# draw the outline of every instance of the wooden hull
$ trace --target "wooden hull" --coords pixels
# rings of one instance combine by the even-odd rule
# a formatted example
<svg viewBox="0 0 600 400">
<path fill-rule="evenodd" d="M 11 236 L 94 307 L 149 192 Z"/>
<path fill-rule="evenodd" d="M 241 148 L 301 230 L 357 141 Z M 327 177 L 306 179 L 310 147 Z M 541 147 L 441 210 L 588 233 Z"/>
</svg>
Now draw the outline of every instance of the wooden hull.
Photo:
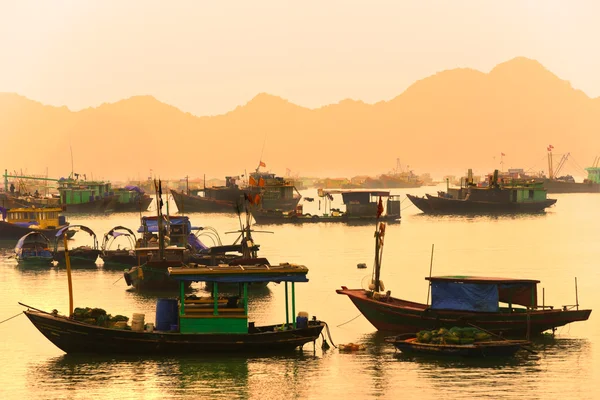
<svg viewBox="0 0 600 400">
<path fill-rule="evenodd" d="M 520 350 L 523 345 L 527 345 L 529 342 L 525 340 L 516 340 L 494 341 L 484 342 L 467 345 L 458 345 L 418 343 L 415 338 L 405 340 L 394 338 L 390 338 L 385 340 L 393 344 L 396 348 L 404 353 L 413 354 L 423 354 L 439 356 L 479 357 L 510 357 Z"/>
<path fill-rule="evenodd" d="M 103 252 L 99 255 L 103 261 L 105 268 L 123 268 L 129 266 L 129 267 L 137 265 L 138 261 L 135 255 L 126 250 L 108 250 Z"/>
<path fill-rule="evenodd" d="M 556 199 L 549 199 L 542 201 L 526 203 L 506 202 L 496 202 L 480 201 L 460 200 L 427 195 L 423 198 L 418 197 L 407 194 L 412 203 L 423 212 L 429 214 L 477 214 L 500 213 L 530 213 L 543 212 L 546 208 L 551 206 L 556 203 Z"/>
<path fill-rule="evenodd" d="M 252 215 L 257 224 L 293 224 L 316 223 L 343 223 L 352 225 L 371 224 L 375 223 L 378 219 L 373 216 L 350 216 L 346 215 L 338 216 L 294 215 L 285 215 L 281 213 L 274 213 L 257 211 L 252 213 Z M 379 222 L 387 222 L 389 223 L 400 222 L 400 215 L 386 215 L 379 218 Z"/>
<path fill-rule="evenodd" d="M 339 294 L 347 295 L 354 304 L 377 330 L 404 333 L 416 333 L 422 330 L 431 330 L 443 327 L 450 328 L 456 326 L 460 327 L 473 325 L 500 335 L 512 337 L 525 337 L 529 329 L 530 335 L 536 335 L 548 330 L 562 326 L 572 322 L 588 320 L 592 310 L 562 310 L 558 309 L 536 310 L 528 312 L 498 312 L 494 313 L 445 310 L 432 310 L 427 305 L 389 297 L 389 301 L 375 300 L 369 296 L 367 291 L 360 289 L 348 289 L 343 287 L 335 291 Z"/>
<path fill-rule="evenodd" d="M 142 212 L 147 211 L 149 207 L 153 200 L 153 198 L 146 194 L 145 194 L 135 201 L 127 203 L 123 203 L 117 201 L 114 207 L 114 212 Z"/>
<path fill-rule="evenodd" d="M 17 256 L 16 259 L 19 265 L 25 267 L 34 266 L 32 267 L 51 266 L 53 261 L 53 256 Z"/>
<path fill-rule="evenodd" d="M 48 229 L 35 229 L 24 227 L 4 221 L 0 221 L 0 240 L 13 240 L 17 241 L 23 236 L 30 232 L 39 232 L 45 235 L 46 237 L 51 238 L 55 236 L 57 231 L 65 226 L 69 225 L 67 224 L 56 228 Z"/>
<path fill-rule="evenodd" d="M 165 263 L 161 266 L 159 262 L 152 265 L 147 264 L 142 266 L 135 266 L 124 272 L 125 283 L 129 286 L 133 286 L 134 289 L 138 291 L 156 291 L 171 290 L 175 291 L 179 289 L 180 284 L 169 276 L 167 268 L 175 266 L 171 263 Z M 186 289 L 191 286 L 191 282 L 185 282 Z"/>
<path fill-rule="evenodd" d="M 238 201 L 241 206 L 243 203 L 243 193 L 238 200 L 216 200 L 194 195 L 189 195 L 182 192 L 171 190 L 171 193 L 178 209 L 179 213 L 200 212 L 236 212 L 236 205 Z"/>
<path fill-rule="evenodd" d="M 100 250 L 94 249 L 79 249 L 75 249 L 69 250 L 70 261 L 72 265 L 77 266 L 95 266 L 98 258 L 100 254 Z M 61 264 L 65 264 L 65 254 L 64 250 L 59 250 L 54 252 L 53 251 L 54 260 Z"/>
<path fill-rule="evenodd" d="M 308 328 L 273 331 L 271 327 L 258 327 L 246 334 L 185 334 L 173 332 L 141 332 L 104 328 L 37 311 L 27 310 L 25 314 L 41 333 L 56 346 L 68 354 L 193 354 L 216 353 L 239 353 L 243 352 L 260 353 L 291 351 L 317 339 L 325 324 L 321 322 L 309 323 Z"/>
</svg>

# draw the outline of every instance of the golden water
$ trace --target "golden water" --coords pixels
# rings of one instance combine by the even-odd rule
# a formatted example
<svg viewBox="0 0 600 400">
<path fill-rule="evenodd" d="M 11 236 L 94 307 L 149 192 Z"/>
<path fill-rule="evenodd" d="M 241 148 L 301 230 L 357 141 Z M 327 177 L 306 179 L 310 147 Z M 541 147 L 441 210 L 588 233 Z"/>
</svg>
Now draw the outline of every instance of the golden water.
<svg viewBox="0 0 600 400">
<path fill-rule="evenodd" d="M 422 215 L 405 200 L 402 223 L 388 226 L 383 258 L 382 278 L 393 296 L 425 303 L 432 243 L 435 244 L 433 275 L 460 274 L 540 279 L 539 292 L 545 287 L 545 303 L 557 306 L 575 304 L 575 280 L 577 276 L 580 307 L 595 309 L 589 321 L 572 324 L 558 330 L 555 338 L 534 343 L 537 355 L 525 353 L 509 360 L 449 360 L 402 356 L 361 316 L 353 320 L 359 313 L 347 298 L 334 293 L 339 286 L 359 287 L 371 271 L 356 268 L 357 263 L 373 264 L 373 226 L 348 226 L 341 224 L 287 225 L 254 227 L 274 232 L 254 234 L 263 254 L 273 263 L 286 261 L 308 265 L 310 283 L 297 285 L 297 311 L 306 311 L 329 323 L 334 343 L 365 343 L 367 350 L 355 353 L 339 353 L 334 347 L 325 352 L 310 345 L 292 355 L 261 357 L 200 355 L 183 357 L 127 357 L 67 356 L 44 338 L 23 315 L 0 324 L 0 399 L 195 398 L 306 398 L 310 399 L 355 398 L 550 398 L 573 399 L 598 398 L 597 382 L 600 377 L 600 324 L 595 316 L 600 310 L 600 228 L 600 194 L 555 195 L 559 202 L 545 214 L 495 217 L 435 217 Z M 67 284 L 65 268 L 24 269 L 15 264 L 9 244 L 0 257 L 0 321 L 22 311 L 17 300 L 44 310 L 56 309 L 64 313 L 68 310 Z M 146 321 L 153 321 L 156 297 L 128 291 L 120 270 L 109 270 L 99 267 L 73 270 L 75 306 L 101 307 L 114 314 L 146 313 Z M 282 285 L 270 284 L 268 289 L 251 294 L 250 317 L 258 323 L 281 323 L 286 319 Z M 69 221 L 91 227 L 101 240 L 103 234 L 118 224 L 137 230 L 140 221 L 138 213 L 105 216 L 70 216 Z M 223 234 L 239 228 L 237 215 L 190 214 L 193 225 L 216 227 L 224 243 L 231 243 L 236 236 Z M 440 188 L 394 190 L 394 194 L 434 192 Z M 305 212 L 317 213 L 318 201 L 305 205 Z M 86 243 L 86 233 L 77 233 L 76 241 Z M 316 191 L 310 189 L 303 194 L 316 197 Z M 201 284 L 195 284 L 195 291 L 204 292 Z"/>
</svg>

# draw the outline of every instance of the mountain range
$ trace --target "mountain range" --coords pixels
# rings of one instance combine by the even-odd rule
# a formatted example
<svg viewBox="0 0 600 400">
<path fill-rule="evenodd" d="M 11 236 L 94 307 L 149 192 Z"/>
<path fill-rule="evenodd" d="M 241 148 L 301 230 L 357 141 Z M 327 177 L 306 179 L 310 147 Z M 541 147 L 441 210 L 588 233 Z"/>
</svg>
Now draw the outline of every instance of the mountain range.
<svg viewBox="0 0 600 400">
<path fill-rule="evenodd" d="M 600 151 L 600 98 L 591 98 L 555 75 L 535 60 L 519 57 L 497 65 L 488 73 L 466 68 L 446 70 L 416 82 L 395 98 L 373 104 L 349 99 L 315 109 L 305 108 L 273 95 L 262 93 L 226 114 L 214 116 L 194 116 L 149 96 L 138 96 L 77 111 L 46 105 L 13 93 L 0 93 L 0 123 L 3 169 L 42 173 L 48 169 L 50 176 L 67 176 L 71 170 L 71 155 L 75 172 L 108 179 L 146 178 L 150 171 L 165 178 L 236 175 L 255 168 L 261 158 L 270 170 L 282 176 L 287 168 L 306 176 L 347 176 L 386 173 L 396 166 L 396 159 L 416 173 L 429 172 L 438 176 L 449 173 L 460 173 L 470 167 L 484 174 L 500 167 L 501 153 L 505 154 L 503 168 L 517 167 L 547 170 L 546 147 L 551 143 L 557 153 L 571 152 L 571 158 L 582 167 L 589 166 Z"/>
</svg>

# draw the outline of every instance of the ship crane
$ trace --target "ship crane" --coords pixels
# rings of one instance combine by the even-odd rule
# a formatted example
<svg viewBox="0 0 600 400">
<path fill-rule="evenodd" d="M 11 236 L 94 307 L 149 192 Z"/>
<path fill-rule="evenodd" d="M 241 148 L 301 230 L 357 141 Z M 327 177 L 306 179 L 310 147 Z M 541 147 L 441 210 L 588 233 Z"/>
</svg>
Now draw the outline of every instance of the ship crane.
<svg viewBox="0 0 600 400">
<path fill-rule="evenodd" d="M 554 173 L 554 177 L 558 176 L 559 173 L 565 163 L 568 159 L 570 155 L 570 153 L 565 153 L 567 154 L 564 154 L 559 162 L 557 167 Z"/>
</svg>

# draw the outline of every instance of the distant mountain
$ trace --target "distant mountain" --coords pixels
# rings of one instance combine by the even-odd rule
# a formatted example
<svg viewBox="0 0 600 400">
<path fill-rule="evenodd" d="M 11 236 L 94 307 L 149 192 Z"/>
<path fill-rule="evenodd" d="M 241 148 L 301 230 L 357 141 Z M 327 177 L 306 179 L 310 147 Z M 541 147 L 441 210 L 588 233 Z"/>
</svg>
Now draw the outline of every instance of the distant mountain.
<svg viewBox="0 0 600 400">
<path fill-rule="evenodd" d="M 346 176 L 383 173 L 393 168 L 397 157 L 417 173 L 430 172 L 439 175 L 459 172 L 471 167 L 484 173 L 499 167 L 500 152 L 505 153 L 505 167 L 538 167 L 545 170 L 544 156 L 547 144 L 553 144 L 557 153 L 569 153 L 585 168 L 600 152 L 600 98 L 592 99 L 549 71 L 536 61 L 520 57 L 498 65 L 488 73 L 467 69 L 446 70 L 416 82 L 400 95 L 388 101 L 368 104 L 350 99 L 316 109 L 303 108 L 279 97 L 261 92 L 247 103 L 223 115 L 198 117 L 161 102 L 151 96 L 139 96 L 74 112 L 65 107 L 51 107 L 12 93 L 0 93 L 0 128 L 3 152 L 1 168 L 41 173 L 48 168 L 51 176 L 65 176 L 71 171 L 71 147 L 76 172 L 113 179 L 147 177 L 150 169 L 164 177 L 202 176 L 218 177 L 228 174 L 240 174 L 256 167 L 264 147 L 263 160 L 272 171 L 283 174 L 288 167 L 305 175 Z"/>
</svg>

